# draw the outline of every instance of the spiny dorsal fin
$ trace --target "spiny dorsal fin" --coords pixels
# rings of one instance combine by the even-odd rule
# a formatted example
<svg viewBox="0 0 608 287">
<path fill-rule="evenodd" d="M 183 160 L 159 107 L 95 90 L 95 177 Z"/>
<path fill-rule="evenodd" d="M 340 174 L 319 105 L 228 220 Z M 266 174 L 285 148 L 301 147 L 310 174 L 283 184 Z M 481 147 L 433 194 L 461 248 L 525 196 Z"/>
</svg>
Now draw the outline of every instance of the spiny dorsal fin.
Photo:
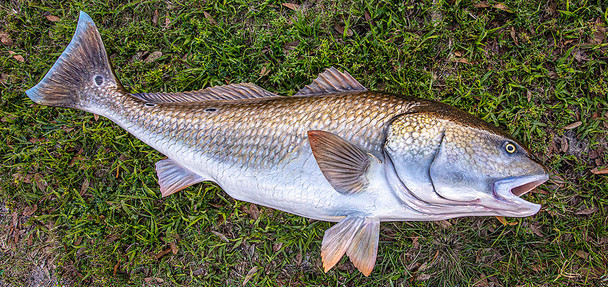
<svg viewBox="0 0 608 287">
<path fill-rule="evenodd" d="M 204 181 L 202 177 L 186 169 L 173 160 L 166 158 L 168 159 L 161 160 L 156 163 L 156 169 L 162 197 L 165 197 L 181 190 L 191 185 Z"/>
<path fill-rule="evenodd" d="M 335 190 L 343 194 L 351 194 L 363 191 L 368 186 L 368 181 L 366 173 L 371 163 L 371 156 L 363 150 L 340 137 L 334 134 L 328 132 L 316 130 L 312 130 L 308 132 L 308 137 L 311 148 L 317 162 L 323 174 Z"/>
<path fill-rule="evenodd" d="M 347 72 L 342 73 L 333 67 L 331 67 L 317 77 L 311 84 L 306 86 L 295 94 L 295 96 L 311 96 L 347 92 L 354 92 L 367 91 L 367 89 L 362 85 Z"/>
<path fill-rule="evenodd" d="M 142 93 L 134 94 L 132 95 L 146 102 L 153 103 L 186 103 L 193 102 L 216 101 L 226 101 L 246 99 L 266 98 L 279 96 L 263 89 L 255 84 L 249 83 L 245 83 L 241 84 L 235 84 L 206 88 L 201 90 L 179 93 Z"/>
<path fill-rule="evenodd" d="M 354 216 L 348 216 L 338 223 L 326 231 L 323 239 L 321 252 L 324 271 L 326 272 L 339 262 L 345 252 L 348 255 L 351 261 L 365 276 L 369 276 L 375 264 L 377 253 L 380 221 L 376 218 L 366 218 Z"/>
</svg>

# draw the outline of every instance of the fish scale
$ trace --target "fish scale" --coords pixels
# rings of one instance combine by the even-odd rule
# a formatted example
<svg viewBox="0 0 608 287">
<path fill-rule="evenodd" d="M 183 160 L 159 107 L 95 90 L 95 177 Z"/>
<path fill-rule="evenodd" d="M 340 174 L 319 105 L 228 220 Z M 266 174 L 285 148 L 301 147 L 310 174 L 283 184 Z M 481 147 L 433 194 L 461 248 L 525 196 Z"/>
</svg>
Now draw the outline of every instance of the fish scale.
<svg viewBox="0 0 608 287">
<path fill-rule="evenodd" d="M 499 129 L 467 113 L 439 102 L 368 90 L 347 73 L 330 67 L 292 97 L 281 97 L 250 83 L 228 85 L 181 93 L 145 93 L 129 94 L 113 73 L 100 36 L 91 18 L 82 11 L 75 34 L 71 42 L 41 81 L 25 93 L 37 104 L 80 109 L 105 116 L 167 157 L 155 164 L 161 195 L 167 196 L 202 181 L 213 181 L 232 197 L 314 219 L 338 222 L 324 233 L 321 249 L 323 268 L 327 272 L 346 254 L 364 275 L 369 275 L 375 265 L 381 221 L 419 221 L 440 220 L 463 216 L 529 216 L 537 213 L 541 206 L 519 198 L 548 179 L 548 172 L 524 147 Z"/>
</svg>

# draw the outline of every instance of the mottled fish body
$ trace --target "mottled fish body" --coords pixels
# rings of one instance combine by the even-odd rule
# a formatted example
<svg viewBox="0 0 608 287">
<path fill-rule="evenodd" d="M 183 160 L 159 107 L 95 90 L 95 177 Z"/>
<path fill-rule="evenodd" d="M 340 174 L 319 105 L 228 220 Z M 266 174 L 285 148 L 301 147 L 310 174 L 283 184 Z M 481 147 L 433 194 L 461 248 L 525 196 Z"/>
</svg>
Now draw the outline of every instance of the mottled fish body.
<svg viewBox="0 0 608 287">
<path fill-rule="evenodd" d="M 379 92 L 369 91 L 348 74 L 330 68 L 293 97 L 281 97 L 252 84 L 235 84 L 182 93 L 128 93 L 113 74 L 100 36 L 91 18 L 82 11 L 75 35 L 66 49 L 40 83 L 25 93 L 38 104 L 80 109 L 105 116 L 169 158 L 155 164 L 163 197 L 202 181 L 213 181 L 234 198 L 270 207 L 310 218 L 338 223 L 326 231 L 322 244 L 322 256 L 326 272 L 346 253 L 358 269 L 368 276 L 375 264 L 380 221 L 437 220 L 463 216 L 531 216 L 541 208 L 518 197 L 549 179 L 545 168 L 534 160 L 526 149 L 508 135 L 474 116 L 442 103 Z"/>
</svg>

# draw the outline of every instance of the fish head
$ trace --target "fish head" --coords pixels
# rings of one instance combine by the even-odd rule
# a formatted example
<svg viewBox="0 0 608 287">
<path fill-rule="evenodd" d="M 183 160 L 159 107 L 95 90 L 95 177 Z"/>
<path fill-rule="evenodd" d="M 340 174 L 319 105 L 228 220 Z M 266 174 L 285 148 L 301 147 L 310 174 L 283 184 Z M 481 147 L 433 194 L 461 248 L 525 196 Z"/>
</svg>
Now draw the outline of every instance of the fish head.
<svg viewBox="0 0 608 287">
<path fill-rule="evenodd" d="M 443 214 L 430 218 L 435 219 L 463 216 L 498 216 L 521 217 L 529 216 L 538 212 L 541 206 L 524 200 L 520 197 L 543 183 L 549 178 L 546 168 L 535 159 L 528 150 L 510 136 L 485 122 L 471 115 L 454 108 L 448 108 L 448 112 L 403 116 L 392 123 L 388 130 L 385 150 L 389 157 L 397 177 L 404 186 L 403 190 L 412 194 L 409 200 L 414 199 L 419 208 L 428 210 L 429 214 Z"/>
<path fill-rule="evenodd" d="M 436 155 L 429 168 L 429 174 L 436 193 L 443 198 L 460 201 L 466 200 L 483 207 L 499 216 L 521 217 L 533 215 L 540 210 L 540 205 L 529 202 L 520 197 L 546 181 L 549 177 L 546 168 L 535 160 L 525 148 L 512 138 L 485 130 L 472 129 L 465 126 L 456 126 L 446 130 Z"/>
</svg>

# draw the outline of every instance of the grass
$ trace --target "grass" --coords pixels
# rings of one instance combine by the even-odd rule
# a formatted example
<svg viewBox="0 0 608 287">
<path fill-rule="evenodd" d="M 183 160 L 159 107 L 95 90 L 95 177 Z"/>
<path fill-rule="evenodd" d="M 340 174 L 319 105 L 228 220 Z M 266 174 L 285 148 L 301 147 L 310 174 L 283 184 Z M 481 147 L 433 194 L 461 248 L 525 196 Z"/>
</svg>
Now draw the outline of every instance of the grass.
<svg viewBox="0 0 608 287">
<path fill-rule="evenodd" d="M 413 286 L 600 286 L 608 284 L 608 179 L 590 170 L 608 166 L 608 83 L 606 26 L 608 10 L 592 1 L 510 1 L 500 2 L 452 1 L 340 1 L 298 2 L 299 9 L 293 10 L 278 1 L 129 1 L 12 1 L 0 3 L 0 70 L 1 74 L 0 131 L 0 286 L 65 284 L 70 285 L 223 285 L 280 286 L 284 285 Z M 229 83 L 252 82 L 280 95 L 292 95 L 331 65 L 346 70 L 368 88 L 439 100 L 467 111 L 504 128 L 528 146 L 555 175 L 552 180 L 525 198 L 544 205 L 540 213 L 532 217 L 506 219 L 516 225 L 504 225 L 494 218 L 460 218 L 438 223 L 430 222 L 382 223 L 377 265 L 370 277 L 364 277 L 345 259 L 327 274 L 322 272 L 319 249 L 324 231 L 332 225 L 233 200 L 212 183 L 199 184 L 161 200 L 153 164 L 163 157 L 108 120 L 80 111 L 34 105 L 23 92 L 39 81 L 65 47 L 73 34 L 79 9 L 88 12 L 96 22 L 118 76 L 130 92 L 182 91 Z M 152 62 L 148 57 L 157 50 L 163 55 Z"/>
</svg>

